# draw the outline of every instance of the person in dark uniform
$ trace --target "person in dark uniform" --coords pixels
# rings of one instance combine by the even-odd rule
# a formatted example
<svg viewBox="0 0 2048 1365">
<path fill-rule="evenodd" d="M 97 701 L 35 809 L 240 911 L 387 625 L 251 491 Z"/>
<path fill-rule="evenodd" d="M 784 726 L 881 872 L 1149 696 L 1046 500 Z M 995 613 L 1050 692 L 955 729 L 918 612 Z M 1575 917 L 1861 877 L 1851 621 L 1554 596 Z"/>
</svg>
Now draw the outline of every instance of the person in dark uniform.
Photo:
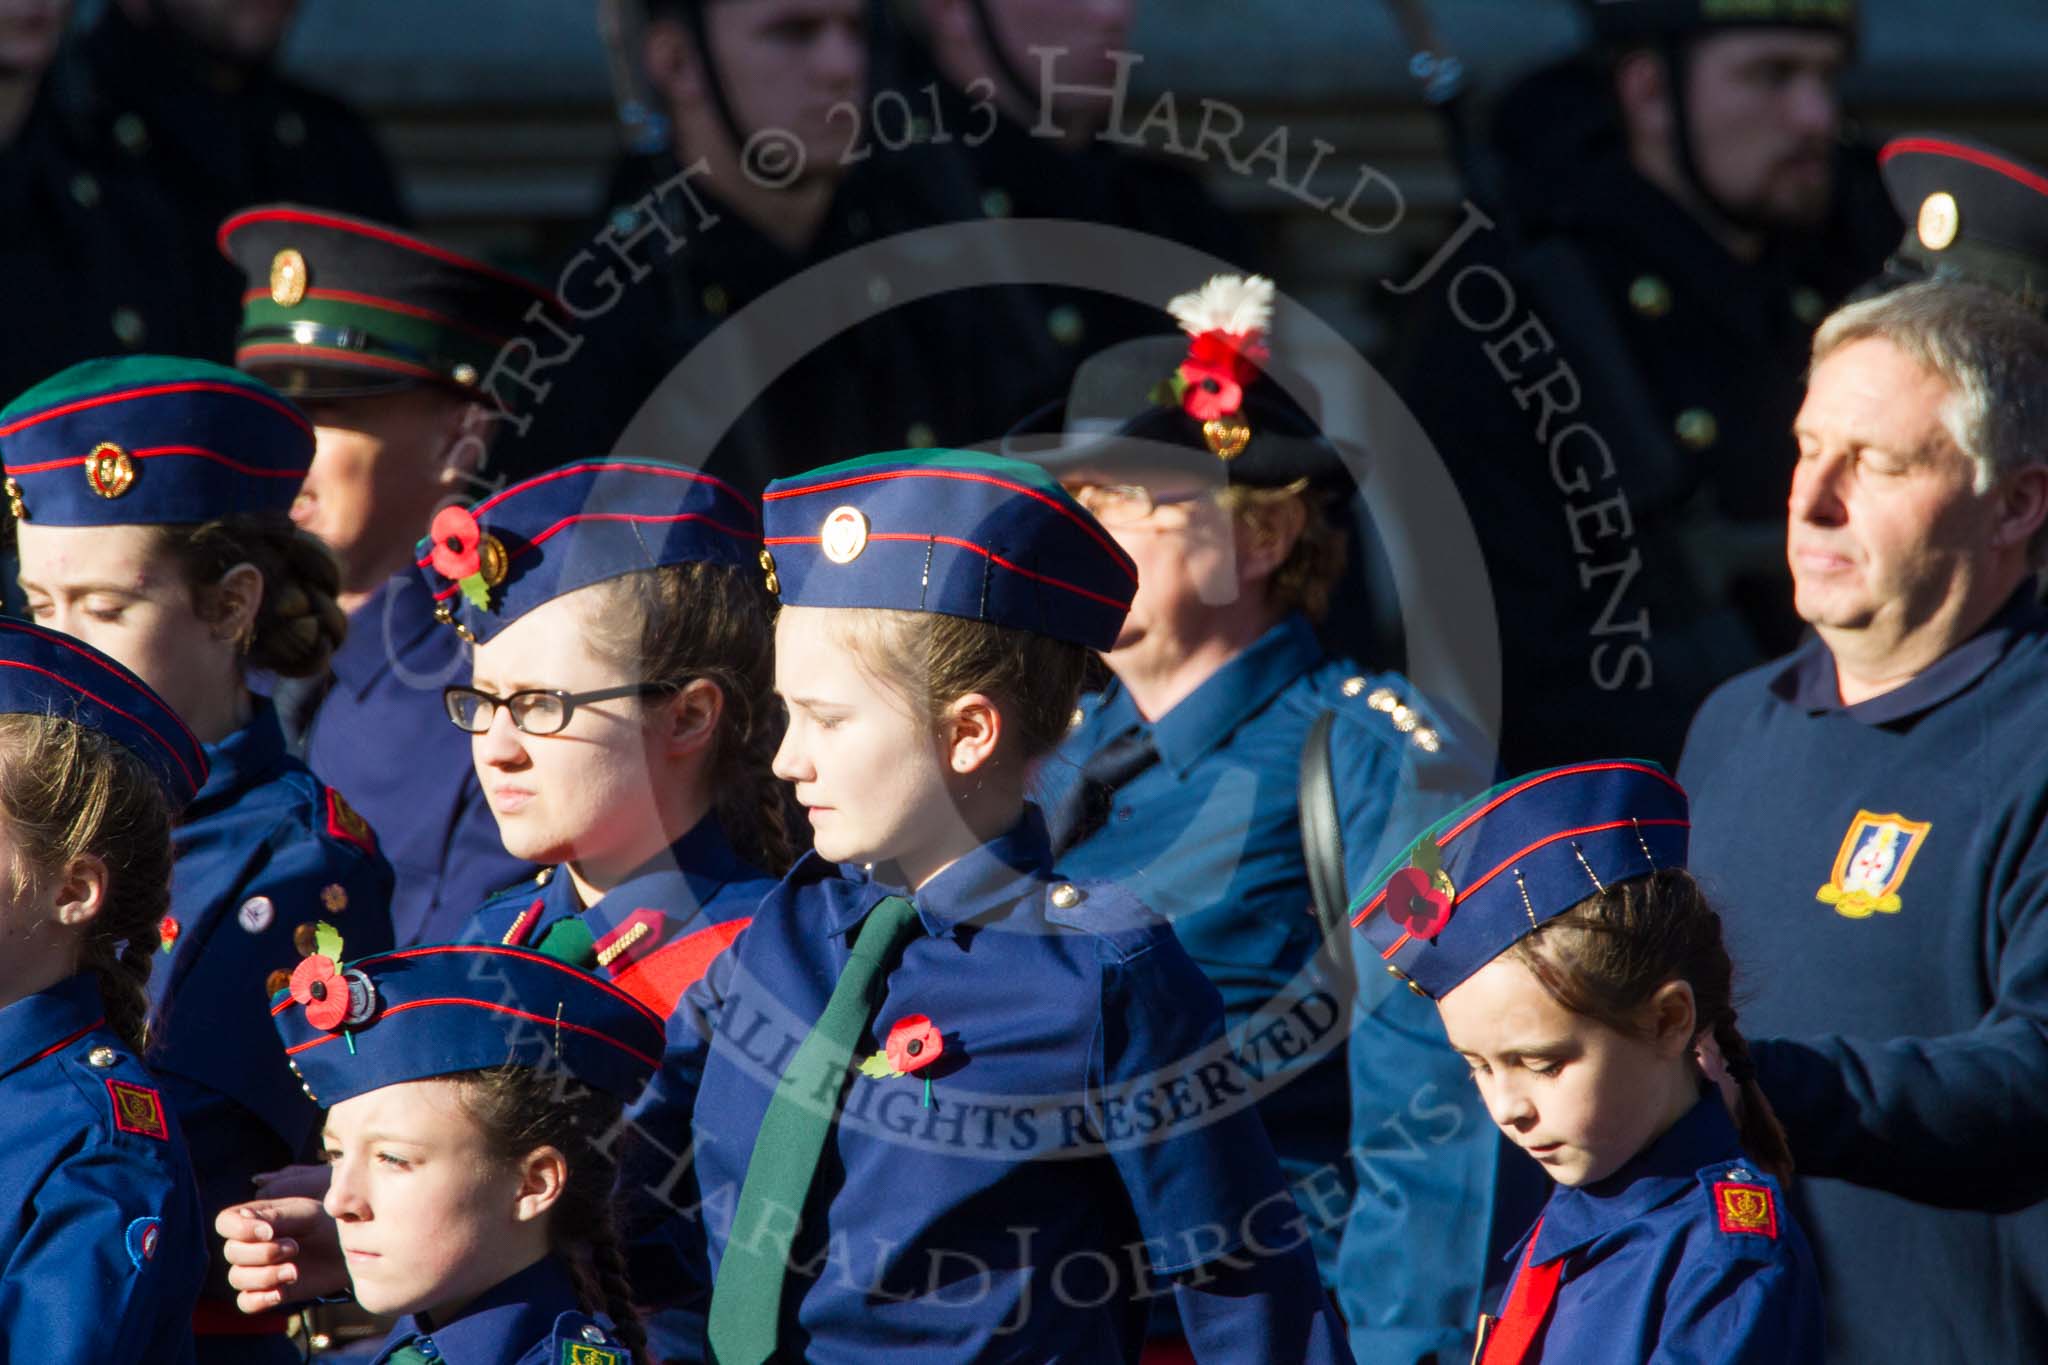
<svg viewBox="0 0 2048 1365">
<path fill-rule="evenodd" d="M 226 358 L 226 341 L 204 325 L 208 305 L 191 271 L 171 267 L 168 252 L 177 235 L 176 216 L 146 172 L 108 149 L 89 115 L 75 63 L 55 62 L 70 6 L 56 3 L 11 12 L 0 30 L 0 223 L 0 276 L 7 281 L 10 325 L 0 337 L 0 397 L 10 397 L 71 364 L 94 357 L 149 349 Z"/>
<path fill-rule="evenodd" d="M 1383 870 L 1359 901 L 1360 952 L 1436 1003 L 1452 1046 L 1467 1065 L 1494 1124 L 1556 1184 L 1512 1258 L 1517 1271 L 1498 1312 L 1480 1319 L 1476 1365 L 1631 1365 L 1656 1360 L 1808 1365 L 1821 1353 L 1822 1310 L 1812 1253 L 1783 1196 L 1792 1169 L 1783 1134 L 1756 1082 L 1734 1004 L 1734 976 L 1718 918 L 1687 869 L 1687 797 L 1660 766 L 1639 760 L 1594 761 L 1528 775 L 1491 790 L 1430 828 Z M 1714 1083 L 1725 1069 L 1741 1075 L 1739 1130 Z"/>
<path fill-rule="evenodd" d="M 167 909 L 171 819 L 207 778 L 206 754 L 174 713 L 133 674 L 89 646 L 33 624 L 4 620 L 0 630 L 0 811 L 9 849 L 8 892 L 0 916 L 9 950 L 0 959 L 0 1174 L 9 1193 L 0 1210 L 0 1331 L 9 1355 L 82 1365 L 113 1360 L 182 1365 L 192 1362 L 192 1314 L 207 1267 L 206 1237 L 182 1130 L 157 1081 L 142 1065 L 155 924 Z"/>
<path fill-rule="evenodd" d="M 668 145 L 621 167 L 599 239 L 564 266 L 561 290 L 576 319 L 576 351 L 536 375 L 550 387 L 513 454 L 522 474 L 598 449 L 653 449 L 718 475 L 753 497 L 770 477 L 873 450 L 979 441 L 998 434 L 1042 397 L 1044 365 L 1024 355 L 1025 338 L 1050 354 L 1021 292 L 962 290 L 896 306 L 854 326 L 839 320 L 911 289 L 917 258 L 897 255 L 871 268 L 833 267 L 835 259 L 910 229 L 969 217 L 969 179 L 951 149 L 918 145 L 898 151 L 870 140 L 870 57 L 886 8 L 872 0 L 646 0 L 644 37 L 631 59 L 647 72 L 672 134 Z M 716 331 L 728 363 L 703 380 L 715 394 L 743 393 L 751 400 L 735 426 L 724 432 L 694 426 L 692 395 L 659 391 L 673 370 Z M 819 266 L 795 320 L 740 315 L 790 280 Z M 783 333 L 814 321 L 817 344 L 783 359 Z"/>
<path fill-rule="evenodd" d="M 1360 886 L 1391 850 L 1492 776 L 1473 739 L 1430 710 L 1407 679 L 1327 656 L 1315 634 L 1346 556 L 1338 508 L 1356 484 L 1341 451 L 1319 428 L 1315 391 L 1266 353 L 1271 282 L 1221 276 L 1170 305 L 1183 331 L 1120 344 L 1085 361 L 1068 400 L 1027 421 L 1005 447 L 1050 469 L 1140 567 L 1131 612 L 1104 658 L 1112 678 L 1082 699 L 1071 729 L 1038 781 L 1058 863 L 1066 874 L 1116 884 L 1170 921 L 1180 942 L 1221 993 L 1232 1043 L 1272 1065 L 1258 1106 L 1287 1177 L 1313 1218 L 1315 1250 L 1327 1283 L 1338 1285 L 1338 1237 L 1355 1220 L 1361 1259 L 1373 1209 L 1349 1219 L 1356 1179 L 1347 1157 L 1354 1104 L 1347 1103 L 1345 973 L 1330 974 L 1304 853 L 1299 775 L 1311 728 L 1325 714 L 1346 884 Z M 1377 1008 L 1362 1011 L 1350 1041 L 1357 1129 L 1368 1134 L 1410 1098 L 1413 1075 L 1434 1063 L 1438 1088 L 1462 1100 L 1462 1079 L 1444 1053 L 1413 1046 L 1436 1027 L 1424 1008 L 1368 979 Z M 1442 1254 L 1416 1255 L 1417 1227 L 1386 1230 L 1406 1248 L 1397 1263 L 1348 1277 L 1389 1312 L 1407 1297 L 1394 1285 L 1404 1270 L 1463 1257 L 1477 1282 L 1484 1249 L 1457 1243 L 1471 1224 L 1444 1221 Z M 1232 356 L 1238 401 L 1211 408 L 1203 357 Z M 1498 1146 L 1475 1107 L 1466 1117 L 1475 1163 L 1490 1164 Z M 1363 1297 L 1350 1316 L 1361 1353 L 1370 1315 Z M 1442 1151 L 1430 1170 L 1449 1179 L 1454 1157 Z M 1316 1008 L 1288 1025 L 1290 1007 L 1312 1000 Z M 1392 1067 L 1389 1048 L 1414 1062 Z"/>
<path fill-rule="evenodd" d="M 415 568 L 415 547 L 440 505 L 488 482 L 492 440 L 510 412 L 492 387 L 493 366 L 505 342 L 530 324 L 529 310 L 552 308 L 551 297 L 520 279 L 387 226 L 317 210 L 280 205 L 247 209 L 220 225 L 220 243 L 250 283 L 235 362 L 300 402 L 315 426 L 316 452 L 291 517 L 334 551 L 343 566 L 340 600 L 351 626 L 326 678 L 280 690 L 279 717 L 315 774 L 341 790 L 379 833 L 398 879 L 391 916 L 399 944 L 452 939 L 484 896 L 536 870 L 505 852 L 472 768 L 466 738 L 448 725 L 439 692 L 468 667 L 462 642 L 435 621 L 432 599 Z"/>
<path fill-rule="evenodd" d="M 1732 952 L 1752 966 L 1749 1031 L 1759 1076 L 1787 1130 L 1803 1178 L 1795 1194 L 1826 1282 L 1830 1361 L 1910 1359 L 2031 1360 L 2048 1356 L 2048 1186 L 2036 1155 L 2048 1130 L 2048 770 L 2040 744 L 2048 620 L 2034 600 L 2048 541 L 2048 458 L 2040 438 L 2048 397 L 2048 178 L 2041 169 L 1960 139 L 1926 134 L 1887 146 L 1884 172 L 1912 228 L 1889 273 L 1894 290 L 1847 306 L 1823 323 L 1815 342 L 1787 516 L 1795 607 L 1816 633 L 1807 645 L 1718 688 L 1693 722 L 1679 776 L 1693 796 L 1693 867 L 1724 909 Z"/>
<path fill-rule="evenodd" d="M 1502 762 L 1521 771 L 1599 751 L 1675 760 L 1686 720 L 1714 683 L 1796 640 L 1800 624 L 1785 611 L 1781 492 L 1795 453 L 1788 437 L 1807 340 L 1823 313 L 1876 270 L 1897 235 L 1867 155 L 1843 149 L 1836 84 L 1857 32 L 1850 0 L 1771 0 L 1726 7 L 1695 0 L 1617 0 L 1590 5 L 1596 54 L 1541 70 L 1500 99 L 1483 170 L 1498 165 L 1451 239 L 1409 277 L 1389 285 L 1413 312 L 1395 382 L 1455 479 L 1487 553 L 1505 659 Z"/>
<path fill-rule="evenodd" d="M 543 953 L 485 945 L 431 946 L 340 961 L 341 944 L 331 940 L 300 962 L 271 1003 L 274 1026 L 309 1094 L 328 1109 L 322 1140 L 332 1175 L 324 1204 L 339 1228 L 355 1299 L 371 1311 L 399 1316 L 374 1365 L 493 1362 L 509 1365 L 627 1365 L 650 1358 L 631 1311 L 632 1290 L 621 1270 L 612 1207 L 614 1154 L 610 1146 L 622 1104 L 638 1091 L 660 1054 L 661 1018 L 609 984 Z"/>
<path fill-rule="evenodd" d="M 227 360 L 236 342 L 238 273 L 213 250 L 215 227 L 245 204 L 295 202 L 402 225 L 410 221 L 393 167 L 369 123 L 346 103 L 282 74 L 276 58 L 299 0 L 109 0 L 56 73 L 71 117 L 88 131 L 103 160 L 140 172 L 174 221 L 174 234 L 155 243 L 151 255 L 159 261 L 174 259 L 187 271 L 199 311 L 186 325 L 195 326 L 202 344 L 180 349 L 167 338 L 149 337 L 150 348 Z"/>
<path fill-rule="evenodd" d="M 265 1030 L 260 998 L 246 984 L 295 963 L 294 934 L 321 918 L 343 923 L 367 951 L 390 946 L 391 869 L 348 802 L 288 755 L 272 704 L 249 691 L 243 675 L 252 667 L 291 677 L 322 671 L 344 628 L 332 556 L 286 517 L 314 448 L 310 422 L 266 384 L 209 362 L 147 356 L 87 362 L 58 374 L 0 410 L 0 450 L 30 617 L 88 642 L 131 667 L 171 704 L 205 747 L 209 773 L 177 825 L 170 909 L 155 930 L 162 956 L 149 984 L 156 1041 L 147 1057 L 188 1136 L 208 1210 L 248 1196 L 253 1177 L 304 1157 L 317 1121 Z M 201 1361 L 295 1361 L 283 1313 L 252 1323 L 234 1314 L 223 1277 L 214 1276 L 196 1319 Z"/>
<path fill-rule="evenodd" d="M 804 1355 L 939 1361 L 1134 1358 L 1151 1296 L 1172 1295 L 1199 1360 L 1349 1360 L 1256 1113 L 1191 1081 L 1204 1065 L 1230 1070 L 1218 997 L 1166 926 L 1121 886 L 1061 878 L 1041 814 L 1026 799 L 1029 768 L 1061 735 L 1089 657 L 1117 636 L 1137 572 L 1096 521 L 1036 466 L 984 454 L 914 450 L 844 462 L 771 485 L 763 503 L 769 570 L 781 599 L 775 680 L 791 716 L 775 765 L 810 814 L 816 845 L 761 907 L 748 930 L 684 1001 L 703 1012 L 707 1057 L 693 1125 L 705 1205 L 733 1210 L 708 1222 L 715 1280 L 708 1321 L 712 1358 L 733 1365 Z"/>
<path fill-rule="evenodd" d="M 973 177 L 972 213 L 988 219 L 1046 219 L 1107 224 L 1203 250 L 1244 269 L 1253 265 L 1247 235 L 1187 167 L 1161 157 L 1136 154 L 1103 137 L 1113 107 L 1107 95 L 1078 92 L 1116 88 L 1137 0 L 925 0 L 917 7 L 923 33 L 905 44 L 894 82 L 904 98 L 961 148 Z M 1115 343 L 1157 332 L 1157 315 L 1150 305 L 1093 291 L 1047 286 L 1034 291 L 1040 328 L 1056 345 L 1043 399 L 1058 398 L 1084 358 Z M 1033 47 L 1058 49 L 1049 77 Z"/>
</svg>

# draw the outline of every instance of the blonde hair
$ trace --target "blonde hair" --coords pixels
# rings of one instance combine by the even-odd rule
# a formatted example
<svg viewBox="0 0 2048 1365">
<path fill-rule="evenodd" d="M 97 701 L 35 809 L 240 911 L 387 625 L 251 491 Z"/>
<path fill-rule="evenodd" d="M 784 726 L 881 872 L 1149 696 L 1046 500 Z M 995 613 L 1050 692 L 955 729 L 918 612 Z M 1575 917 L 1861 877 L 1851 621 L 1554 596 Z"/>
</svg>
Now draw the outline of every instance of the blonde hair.
<svg viewBox="0 0 2048 1365">
<path fill-rule="evenodd" d="M 13 848 L 5 872 L 16 889 L 40 887 L 82 855 L 98 858 L 107 869 L 107 886 L 99 914 L 87 925 L 81 940 L 81 968 L 96 975 L 108 1026 L 129 1047 L 139 1053 L 147 1043 L 148 982 L 159 946 L 159 925 L 167 912 L 173 860 L 170 807 L 154 775 L 137 755 L 103 733 L 53 715 L 0 714 L 0 814 L 11 831 Z"/>
<path fill-rule="evenodd" d="M 1299 501 L 1304 515 L 1302 527 L 1288 553 L 1267 582 L 1267 602 L 1285 612 L 1298 611 L 1317 623 L 1326 617 L 1331 592 L 1344 569 L 1348 545 L 1347 531 L 1330 516 L 1322 498 L 1312 492 L 1307 479 L 1298 479 L 1279 487 L 1228 486 L 1214 494 L 1219 505 L 1254 534 L 1275 534 L 1274 520 L 1280 508 Z"/>
</svg>

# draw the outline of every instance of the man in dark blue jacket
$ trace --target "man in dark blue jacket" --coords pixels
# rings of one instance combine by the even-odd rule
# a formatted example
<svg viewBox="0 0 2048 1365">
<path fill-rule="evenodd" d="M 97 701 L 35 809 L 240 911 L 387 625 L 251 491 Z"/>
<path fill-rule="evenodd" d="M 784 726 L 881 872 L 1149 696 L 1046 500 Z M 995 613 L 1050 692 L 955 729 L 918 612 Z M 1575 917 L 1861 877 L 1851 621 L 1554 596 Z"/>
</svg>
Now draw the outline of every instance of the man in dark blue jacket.
<svg viewBox="0 0 2048 1365">
<path fill-rule="evenodd" d="M 1816 636 L 1791 655 L 1732 680 L 1707 700 L 1692 726 L 1680 775 L 1693 796 L 1693 866 L 1722 906 L 1733 957 L 1750 974 L 1743 1030 L 1754 1038 L 1757 1074 L 1786 1128 L 1804 1180 L 1796 1188 L 1829 1294 L 1829 1360 L 2048 1360 L 2048 1209 L 2048 1168 L 2039 1160 L 2048 1123 L 2048 760 L 2039 738 L 2048 719 L 2048 614 L 2036 603 L 2037 573 L 2048 547 L 2048 450 L 2040 433 L 2048 392 L 2048 323 L 2035 311 L 2048 275 L 2048 204 L 2041 174 L 1988 150 L 1937 138 L 1909 138 L 1886 149 L 1886 175 L 1913 229 L 1892 270 L 1905 286 L 1840 310 L 1819 328 L 1809 389 L 1798 419 L 1788 534 L 1796 607 Z"/>
</svg>

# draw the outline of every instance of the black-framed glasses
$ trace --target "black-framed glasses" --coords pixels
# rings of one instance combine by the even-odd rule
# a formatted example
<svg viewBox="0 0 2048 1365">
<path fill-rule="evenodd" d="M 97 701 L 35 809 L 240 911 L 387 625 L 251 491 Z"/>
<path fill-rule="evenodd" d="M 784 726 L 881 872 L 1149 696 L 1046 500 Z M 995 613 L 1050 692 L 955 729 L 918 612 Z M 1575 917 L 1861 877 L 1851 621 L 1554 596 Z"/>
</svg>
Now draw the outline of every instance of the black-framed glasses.
<svg viewBox="0 0 2048 1365">
<path fill-rule="evenodd" d="M 677 683 L 638 683 L 574 693 L 558 689 L 526 689 L 502 698 L 469 686 L 450 686 L 443 688 L 444 705 L 449 719 L 457 728 L 473 734 L 488 731 L 500 706 L 507 709 L 516 728 L 527 734 L 539 736 L 557 734 L 565 728 L 578 704 L 625 697 L 647 697 L 671 694 L 677 690 Z"/>
</svg>

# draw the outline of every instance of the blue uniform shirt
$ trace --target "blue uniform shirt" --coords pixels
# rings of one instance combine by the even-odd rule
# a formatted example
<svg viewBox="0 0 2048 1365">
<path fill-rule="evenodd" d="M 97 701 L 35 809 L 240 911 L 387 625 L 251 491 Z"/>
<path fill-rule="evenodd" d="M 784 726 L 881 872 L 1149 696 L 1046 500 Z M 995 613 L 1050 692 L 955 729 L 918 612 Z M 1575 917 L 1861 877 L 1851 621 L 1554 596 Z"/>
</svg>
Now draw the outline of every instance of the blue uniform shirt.
<svg viewBox="0 0 2048 1365">
<path fill-rule="evenodd" d="M 611 1320 L 583 1312 L 567 1266 L 550 1255 L 482 1294 L 451 1321 L 429 1327 L 410 1314 L 400 1318 L 372 1364 L 383 1365 L 401 1348 L 411 1346 L 430 1359 L 454 1365 L 632 1365 L 632 1356 L 610 1333 Z"/>
<path fill-rule="evenodd" d="M 1808 1245 L 1774 1181 L 1745 1158 L 1728 1115 L 1717 1094 L 1706 1093 L 1676 1125 L 1608 1178 L 1590 1185 L 1555 1189 L 1535 1230 L 1533 1254 L 1526 1235 L 1511 1254 L 1518 1266 L 1527 1254 L 1540 1266 L 1564 1257 L 1552 1313 L 1525 1365 L 1643 1365 L 1643 1361 L 1711 1362 L 1715 1365 L 1809 1365 L 1822 1357 L 1822 1318 L 1818 1278 Z"/>
<path fill-rule="evenodd" d="M 589 965 L 664 1014 L 745 926 L 777 881 L 740 857 L 727 842 L 716 815 L 707 814 L 647 870 L 623 881 L 586 909 L 580 906 L 566 869 L 551 869 L 492 898 L 473 917 L 466 937 L 494 943 L 538 944 L 558 921 L 580 915 L 598 944 L 626 931 L 649 909 L 661 917 L 659 928 L 604 966 Z M 701 1221 L 677 1211 L 696 1202 L 688 1191 L 687 1140 L 703 1051 L 697 1034 L 680 1015 L 672 1019 L 664 1064 L 627 1113 L 634 1135 L 621 1149 L 621 1188 L 651 1192 L 625 1201 L 621 1212 L 629 1272 L 639 1304 L 647 1308 L 648 1344 L 671 1365 L 701 1358 L 709 1275 Z"/>
<path fill-rule="evenodd" d="M 2048 618 L 2023 590 L 1983 631 L 1896 690 L 1848 708 L 1840 703 L 1832 657 L 1818 641 L 1715 692 L 1693 723 L 1679 777 L 1693 797 L 1692 866 L 1721 911 L 1747 998 L 1741 1014 L 1763 1085 L 1786 1127 L 1803 1177 L 1795 1191 L 1827 1286 L 1831 1360 L 2048 1360 L 2048 1205 L 2014 1213 L 2048 1196 L 2040 1137 L 2048 1131 L 2048 871 Z"/>
<path fill-rule="evenodd" d="M 449 722 L 441 696 L 443 686 L 468 680 L 468 649 L 448 626 L 434 621 L 430 596 L 417 572 L 396 575 L 352 615 L 348 638 L 332 659 L 332 684 L 313 714 L 306 732 L 306 760 L 317 776 L 344 792 L 377 832 L 398 879 L 390 913 L 400 946 L 456 940 L 470 914 L 489 894 L 538 870 L 506 852 L 474 771 L 469 736 Z"/>
<path fill-rule="evenodd" d="M 191 1321 L 207 1263 L 206 1236 L 211 1220 L 200 1209 L 179 1124 L 149 1074 L 103 1026 L 98 984 L 84 973 L 0 1009 L 0 1211 L 0 1338 L 8 1358 L 64 1365 L 104 1365 L 109 1361 L 178 1365 L 192 1360 Z"/>
<path fill-rule="evenodd" d="M 1363 1332 L 1384 1332 L 1398 1316 L 1455 1342 L 1473 1321 L 1487 1248 L 1483 1217 L 1499 1143 L 1431 1007 L 1376 971 L 1361 980 L 1366 1002 L 1348 1039 L 1329 1036 L 1336 1011 L 1320 1003 L 1351 985 L 1328 983 L 1314 967 L 1320 937 L 1302 850 L 1298 796 L 1301 754 L 1309 729 L 1322 712 L 1333 712 L 1333 768 L 1349 885 L 1361 887 L 1393 853 L 1456 803 L 1486 786 L 1490 773 L 1461 734 L 1425 712 L 1413 686 L 1395 673 L 1372 674 L 1326 656 L 1306 618 L 1290 614 L 1149 726 L 1117 683 L 1083 700 L 1080 720 L 1040 779 L 1047 810 L 1067 800 L 1088 756 L 1131 729 L 1149 729 L 1161 759 L 1119 789 L 1107 824 L 1059 857 L 1068 876 L 1114 882 L 1172 922 L 1177 937 L 1221 994 L 1233 1046 L 1275 1074 L 1259 1109 L 1314 1235 L 1322 1271 L 1344 1294 L 1362 1356 L 1387 1349 L 1383 1336 L 1369 1350 Z M 1420 1290 L 1452 1263 L 1467 1266 L 1468 1296 L 1438 1309 Z M 1444 1191 L 1442 1216 L 1408 1218 L 1418 1180 Z M 1366 1188 L 1358 1192 L 1352 1143 L 1378 1156 Z M 1407 1161 L 1397 1152 L 1415 1142 L 1428 1143 L 1430 1162 Z M 1290 1032 L 1289 1002 L 1311 1001 Z M 1337 1253 L 1340 1234 L 1353 1240 L 1347 1269 Z"/>
<path fill-rule="evenodd" d="M 265 980 L 271 972 L 295 966 L 294 929 L 323 919 L 339 928 L 352 953 L 374 953 L 393 946 L 389 912 L 392 871 L 345 803 L 288 754 L 273 706 L 259 697 L 248 724 L 206 750 L 210 775 L 173 831 L 176 859 L 165 945 L 150 979 L 154 1028 L 149 1060 L 190 1141 L 204 1207 L 218 1209 L 250 1196 L 252 1175 L 299 1160 L 319 1120 L 319 1110 L 304 1094 L 270 1025 Z M 230 1301 L 222 1266 L 216 1266 L 208 1296 Z M 287 1359 L 292 1349 L 280 1336 L 269 1343 Z"/>
<path fill-rule="evenodd" d="M 1017 826 L 935 876 L 913 896 L 922 924 L 891 973 L 873 1027 L 876 1048 L 901 1019 L 924 1014 L 945 1042 L 940 1060 L 906 1078 L 855 1074 L 824 1155 L 793 1262 L 823 1268 L 791 1293 L 784 1336 L 815 1360 L 1092 1361 L 1126 1358 L 1142 1336 L 1147 1307 L 1138 1278 L 1205 1268 L 1173 1286 L 1201 1360 L 1348 1360 L 1250 1096 L 1252 1074 L 1223 1044 L 1218 997 L 1163 923 L 1117 887 L 1056 881 L 1040 815 L 1030 807 Z M 762 905 L 748 931 L 684 1002 L 710 1008 L 713 1034 L 695 1117 L 697 1166 L 715 1267 L 773 1085 L 822 1010 L 847 960 L 856 926 L 893 889 L 809 855 Z M 1211 1264 L 1229 1252 L 1263 1250 L 1242 1272 Z"/>
</svg>

